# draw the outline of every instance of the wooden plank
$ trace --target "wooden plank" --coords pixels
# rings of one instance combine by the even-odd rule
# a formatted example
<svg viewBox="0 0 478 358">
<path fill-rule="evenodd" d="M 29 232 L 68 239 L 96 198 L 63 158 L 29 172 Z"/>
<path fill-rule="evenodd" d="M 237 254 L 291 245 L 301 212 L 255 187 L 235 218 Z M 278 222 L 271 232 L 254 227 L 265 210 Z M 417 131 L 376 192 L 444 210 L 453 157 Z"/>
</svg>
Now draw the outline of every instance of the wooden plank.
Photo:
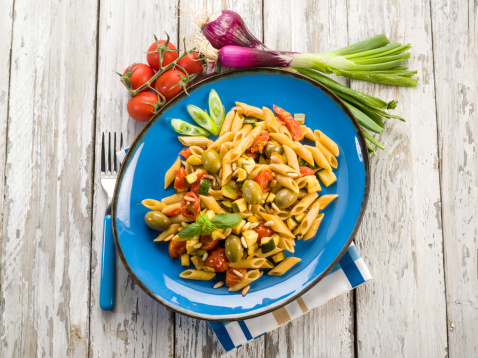
<svg viewBox="0 0 478 358">
<path fill-rule="evenodd" d="M 367 211 L 356 243 L 375 279 L 357 290 L 357 337 L 358 355 L 363 357 L 388 355 L 403 356 L 439 357 L 447 355 L 446 317 L 444 287 L 442 237 L 436 129 L 435 100 L 430 11 L 428 2 L 401 2 L 376 0 L 367 2 L 349 2 L 348 17 L 349 42 L 353 43 L 384 32 L 393 42 L 412 43 L 412 56 L 408 63 L 410 68 L 418 70 L 419 84 L 417 88 L 398 88 L 352 81 L 351 87 L 389 100 L 397 99 L 399 104 L 394 112 L 406 118 L 406 124 L 395 120 L 387 120 L 384 132 L 379 139 L 387 148 L 371 159 L 371 193 Z"/>
<path fill-rule="evenodd" d="M 59 357 L 86 356 L 88 352 L 88 302 L 89 298 L 90 254 L 92 149 L 91 138 L 94 119 L 96 48 L 97 3 L 92 0 L 76 3 L 17 0 L 15 4 L 13 30 L 6 180 L 1 274 L 0 357 L 17 357 L 52 356 Z"/>
<path fill-rule="evenodd" d="M 478 125 L 476 111 L 478 100 L 477 84 L 478 80 L 477 68 L 478 48 L 478 20 L 477 4 L 470 1 L 432 1 L 432 18 L 436 87 L 436 96 L 441 162 L 441 184 L 444 239 L 445 245 L 445 269 L 448 321 L 449 355 L 453 357 L 478 357 L 478 341 L 474 338 L 478 329 L 478 207 L 477 201 L 478 195 Z"/>
<path fill-rule="evenodd" d="M 264 5 L 264 34 L 265 44 L 273 49 L 303 52 L 326 52 L 347 45 L 347 9 L 345 0 L 312 0 L 304 2 L 297 2 L 265 0 Z M 300 357 L 307 356 L 311 357 L 330 356 L 354 357 L 353 306 L 353 294 L 348 294 L 340 297 L 315 310 L 266 335 L 266 346 L 265 350 L 270 356 L 291 357 Z M 338 80 L 344 84 L 346 80 Z"/>
<path fill-rule="evenodd" d="M 13 14 L 14 4 L 13 0 L 2 0 L 1 7 L 6 10 L 0 13 L 0 48 L 4 49 L 0 53 L 0 78 L 4 79 L 0 84 L 0 147 L 2 151 L 2 155 L 0 155 L 0 222 L 2 222 L 5 179 L 5 159 L 7 140 L 6 142 L 7 130 L 8 104 L 9 92 L 10 67 L 11 55 L 12 32 Z"/>
<path fill-rule="evenodd" d="M 184 13 L 189 10 L 202 9 L 212 14 L 221 9 L 229 9 L 238 12 L 243 18 L 245 22 L 250 29 L 258 38 L 262 38 L 262 3 L 260 0 L 222 1 L 216 0 L 212 1 L 206 0 L 180 0 L 180 7 L 181 11 L 180 18 L 180 38 L 190 38 L 193 33 L 199 31 L 199 28 L 193 23 L 189 19 Z M 224 350 L 214 335 L 207 322 L 190 318 L 177 314 L 176 317 L 176 330 L 175 357 L 210 357 L 223 356 Z M 264 357 L 264 338 L 262 337 L 246 345 L 225 355 L 227 357 Z"/>
<path fill-rule="evenodd" d="M 95 190 L 93 218 L 94 235 L 93 240 L 91 299 L 91 346 L 90 353 L 92 357 L 171 357 L 173 353 L 174 331 L 174 314 L 144 293 L 128 274 L 118 256 L 117 259 L 116 294 L 116 305 L 113 311 L 104 313 L 99 306 L 99 299 L 101 264 L 103 215 L 106 207 L 106 197 L 100 183 L 100 167 L 101 135 L 103 131 L 124 132 L 125 145 L 128 145 L 143 126 L 129 118 L 126 108 L 129 97 L 127 91 L 120 82 L 118 77 L 112 70 L 120 72 L 136 61 L 146 63 L 146 51 L 154 41 L 153 34 L 163 39 L 165 31 L 169 33 L 172 42 L 177 44 L 177 2 L 160 0 L 141 2 L 104 0 L 100 5 L 99 46 L 97 96 L 95 182 Z"/>
</svg>

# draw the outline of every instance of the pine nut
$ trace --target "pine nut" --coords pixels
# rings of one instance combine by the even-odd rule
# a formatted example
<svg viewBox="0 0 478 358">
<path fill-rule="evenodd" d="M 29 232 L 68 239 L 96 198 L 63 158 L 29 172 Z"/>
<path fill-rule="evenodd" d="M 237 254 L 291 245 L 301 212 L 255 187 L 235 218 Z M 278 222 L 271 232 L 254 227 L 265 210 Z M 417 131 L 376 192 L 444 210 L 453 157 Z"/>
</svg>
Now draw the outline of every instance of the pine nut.
<svg viewBox="0 0 478 358">
<path fill-rule="evenodd" d="M 295 173 L 287 173 L 287 176 L 291 178 L 298 178 L 299 176 L 299 174 Z"/>
<path fill-rule="evenodd" d="M 242 296 L 245 296 L 248 292 L 250 289 L 250 285 L 247 285 L 242 291 Z"/>
<path fill-rule="evenodd" d="M 211 180 L 215 178 L 214 177 L 208 174 L 205 175 L 204 174 L 202 178 Z"/>
<path fill-rule="evenodd" d="M 232 170 L 235 171 L 237 167 L 237 163 L 235 162 L 233 162 L 232 165 Z"/>
<path fill-rule="evenodd" d="M 276 177 L 276 173 L 274 172 L 271 173 L 272 177 Z"/>
<path fill-rule="evenodd" d="M 220 281 L 216 283 L 213 287 L 214 289 L 222 287 L 224 284 L 224 282 L 222 281 Z"/>
<path fill-rule="evenodd" d="M 249 204 L 248 207 L 248 208 L 249 213 L 252 209 L 252 204 Z"/>
<path fill-rule="evenodd" d="M 244 248 L 247 248 L 248 247 L 244 237 L 241 237 L 241 242 Z"/>
<path fill-rule="evenodd" d="M 271 209 L 267 206 L 264 206 L 265 211 L 269 214 L 273 213 L 272 212 Z"/>
<path fill-rule="evenodd" d="M 249 222 L 248 222 L 243 226 L 242 231 L 244 231 L 248 230 L 249 226 L 250 228 L 251 223 Z"/>
<path fill-rule="evenodd" d="M 202 247 L 202 243 L 199 243 L 193 246 L 195 250 L 196 249 L 200 249 Z"/>
<path fill-rule="evenodd" d="M 257 222 L 253 222 L 255 223 L 251 223 L 251 226 L 250 224 L 249 229 L 253 229 L 259 225 L 259 223 Z"/>
<path fill-rule="evenodd" d="M 165 242 L 171 241 L 174 236 L 174 234 L 172 234 L 170 235 L 164 239 L 164 243 Z"/>
<path fill-rule="evenodd" d="M 271 205 L 274 210 L 278 212 L 280 212 L 280 210 L 275 203 L 272 203 Z"/>
<path fill-rule="evenodd" d="M 264 224 L 265 227 L 272 227 L 274 225 L 274 221 L 270 220 L 272 221 L 268 221 L 265 223 Z"/>
<path fill-rule="evenodd" d="M 238 271 L 235 269 L 233 269 L 233 273 L 240 277 L 243 277 L 243 274 L 242 274 Z"/>
<path fill-rule="evenodd" d="M 208 253 L 207 252 L 203 255 L 202 260 L 202 261 L 206 261 L 208 257 Z"/>
<path fill-rule="evenodd" d="M 231 234 L 232 230 L 232 228 L 229 228 L 224 231 L 224 236 L 227 237 Z"/>
<path fill-rule="evenodd" d="M 186 201 L 194 203 L 195 201 L 195 199 L 193 198 L 187 197 L 185 196 L 183 197 Z"/>
</svg>

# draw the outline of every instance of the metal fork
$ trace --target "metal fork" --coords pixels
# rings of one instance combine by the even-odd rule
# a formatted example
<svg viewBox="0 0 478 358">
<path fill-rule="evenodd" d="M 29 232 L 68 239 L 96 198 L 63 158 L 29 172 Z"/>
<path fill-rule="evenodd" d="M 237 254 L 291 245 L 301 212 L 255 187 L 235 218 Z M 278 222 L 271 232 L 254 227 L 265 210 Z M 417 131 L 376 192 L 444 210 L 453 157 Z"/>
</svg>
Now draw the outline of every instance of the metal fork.
<svg viewBox="0 0 478 358">
<path fill-rule="evenodd" d="M 117 144 L 117 140 L 116 131 L 113 135 L 113 144 L 111 133 L 107 131 L 107 156 L 106 156 L 105 133 L 102 136 L 101 165 L 101 184 L 107 195 L 107 207 L 103 224 L 103 248 L 101 274 L 100 297 L 100 307 L 104 310 L 110 310 L 114 307 L 115 297 L 115 258 L 116 254 L 112 231 L 111 216 L 111 203 L 114 191 L 117 176 L 118 162 L 116 158 Z M 119 148 L 123 146 L 123 136 L 121 132 Z"/>
</svg>

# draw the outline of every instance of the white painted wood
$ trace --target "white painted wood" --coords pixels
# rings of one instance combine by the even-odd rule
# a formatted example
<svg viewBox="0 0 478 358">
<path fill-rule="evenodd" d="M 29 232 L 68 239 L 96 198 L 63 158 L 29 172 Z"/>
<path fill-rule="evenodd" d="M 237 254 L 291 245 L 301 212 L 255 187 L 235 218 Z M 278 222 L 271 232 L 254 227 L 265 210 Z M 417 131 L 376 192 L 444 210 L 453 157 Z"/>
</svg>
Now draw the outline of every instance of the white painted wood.
<svg viewBox="0 0 478 358">
<path fill-rule="evenodd" d="M 5 10 L 0 12 L 0 50 L 0 78 L 4 79 L 0 83 L 0 222 L 2 222 L 3 214 L 3 207 L 5 176 L 5 158 L 7 142 L 6 143 L 7 127 L 8 104 L 9 88 L 10 62 L 10 55 L 12 36 L 13 8 L 13 0 L 0 0 L 0 8 Z"/>
<path fill-rule="evenodd" d="M 229 0 L 225 1 L 213 0 L 180 0 L 180 39 L 186 37 L 187 41 L 191 38 L 192 34 L 199 31 L 199 27 L 192 22 L 185 13 L 188 11 L 203 9 L 211 15 L 222 9 L 229 9 L 238 12 L 244 20 L 246 24 L 256 37 L 262 38 L 262 2 L 259 0 L 243 0 L 237 1 Z M 214 357 L 223 356 L 224 350 L 218 341 L 213 332 L 205 321 L 198 320 L 176 314 L 176 326 L 175 357 Z M 264 338 L 262 337 L 246 345 L 225 355 L 227 357 L 264 357 Z"/>
<path fill-rule="evenodd" d="M 445 266 L 448 318 L 449 353 L 450 357 L 478 357 L 478 342 L 475 335 L 478 330 L 478 147 L 478 123 L 477 119 L 478 87 L 477 63 L 478 55 L 478 19 L 477 4 L 470 1 L 432 1 L 432 16 L 436 87 L 437 96 L 436 101 L 438 120 L 442 182 L 441 189 L 443 204 L 443 223 L 445 243 Z"/>
<path fill-rule="evenodd" d="M 104 130 L 124 132 L 125 145 L 128 145 L 143 126 L 129 118 L 126 108 L 129 94 L 113 71 L 123 72 L 126 67 L 137 61 L 146 63 L 146 51 L 154 41 L 153 34 L 164 39 L 164 32 L 168 32 L 173 43 L 177 44 L 177 1 L 145 1 L 141 2 L 105 0 L 100 3 L 99 42 L 97 97 L 95 176 L 95 191 L 93 217 L 94 236 L 92 245 L 91 320 L 91 346 L 90 353 L 92 357 L 169 357 L 173 356 L 174 326 L 173 313 L 147 295 L 129 276 L 120 259 L 117 256 L 116 295 L 116 305 L 114 311 L 104 313 L 99 306 L 102 242 L 102 229 L 104 212 L 106 207 L 106 198 L 100 183 L 100 167 L 101 135 Z"/>
<path fill-rule="evenodd" d="M 313 0 L 305 2 L 297 2 L 266 0 L 264 4 L 264 28 L 265 44 L 273 49 L 303 52 L 324 52 L 347 45 L 347 31 L 346 4 L 345 0 Z M 278 329 L 266 335 L 266 351 L 270 356 L 291 357 L 319 357 L 324 356 L 339 357 L 354 357 L 353 306 L 353 294 L 346 294 Z M 344 84 L 346 80 L 338 80 Z"/>
<path fill-rule="evenodd" d="M 87 356 L 88 350 L 90 253 L 92 141 L 92 131 L 94 120 L 94 88 L 96 61 L 96 31 L 97 5 L 95 1 L 72 2 L 16 0 L 14 13 L 6 181 L 1 263 L 0 357 L 26 357 L 43 356 L 66 357 Z"/>
<path fill-rule="evenodd" d="M 407 119 L 406 123 L 387 119 L 384 132 L 379 139 L 387 148 L 371 159 L 371 190 L 369 204 L 356 243 L 375 279 L 357 289 L 357 335 L 358 355 L 362 357 L 379 356 L 442 357 L 447 355 L 446 317 L 443 268 L 443 258 L 436 128 L 434 81 L 430 10 L 427 2 L 401 2 L 376 0 L 367 2 L 349 2 L 348 15 L 349 42 L 353 43 L 384 32 L 393 42 L 412 43 L 412 56 L 408 63 L 409 67 L 418 71 L 419 84 L 417 88 L 400 88 L 362 83 L 351 81 L 351 87 L 389 100 L 397 98 L 399 105 L 394 111 Z"/>
</svg>

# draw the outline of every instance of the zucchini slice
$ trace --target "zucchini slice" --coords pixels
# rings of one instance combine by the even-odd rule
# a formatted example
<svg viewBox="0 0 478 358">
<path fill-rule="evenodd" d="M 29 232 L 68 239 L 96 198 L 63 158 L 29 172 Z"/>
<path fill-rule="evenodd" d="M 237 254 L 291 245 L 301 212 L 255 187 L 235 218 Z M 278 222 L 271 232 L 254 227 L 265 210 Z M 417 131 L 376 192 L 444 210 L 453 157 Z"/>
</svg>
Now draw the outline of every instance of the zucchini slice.
<svg viewBox="0 0 478 358">
<path fill-rule="evenodd" d="M 263 237 L 261 240 L 261 250 L 263 254 L 267 253 L 275 249 L 276 247 L 276 245 L 272 236 L 270 237 Z"/>
<path fill-rule="evenodd" d="M 199 195 L 209 196 L 209 191 L 212 187 L 212 182 L 208 180 L 202 179 L 200 181 L 198 192 Z"/>
<path fill-rule="evenodd" d="M 238 193 L 232 188 L 226 185 L 224 185 L 221 189 L 221 195 L 233 200 L 237 199 L 238 195 Z"/>
</svg>

